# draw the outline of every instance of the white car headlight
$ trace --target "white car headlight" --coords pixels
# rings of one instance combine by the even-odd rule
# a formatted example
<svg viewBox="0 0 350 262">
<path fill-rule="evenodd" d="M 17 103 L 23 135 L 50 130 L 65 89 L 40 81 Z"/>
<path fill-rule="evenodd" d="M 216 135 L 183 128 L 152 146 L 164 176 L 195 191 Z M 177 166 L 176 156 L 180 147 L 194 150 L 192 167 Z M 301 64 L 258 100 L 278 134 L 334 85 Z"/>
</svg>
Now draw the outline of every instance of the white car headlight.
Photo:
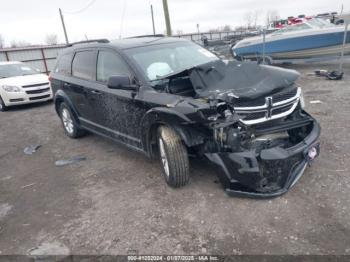
<svg viewBox="0 0 350 262">
<path fill-rule="evenodd" d="M 20 87 L 16 86 L 4 85 L 2 86 L 3 90 L 5 90 L 7 92 L 19 92 L 21 91 Z"/>
<path fill-rule="evenodd" d="M 305 107 L 305 101 L 304 100 L 303 93 L 301 90 L 299 101 L 300 101 L 300 105 L 303 110 Z"/>
</svg>

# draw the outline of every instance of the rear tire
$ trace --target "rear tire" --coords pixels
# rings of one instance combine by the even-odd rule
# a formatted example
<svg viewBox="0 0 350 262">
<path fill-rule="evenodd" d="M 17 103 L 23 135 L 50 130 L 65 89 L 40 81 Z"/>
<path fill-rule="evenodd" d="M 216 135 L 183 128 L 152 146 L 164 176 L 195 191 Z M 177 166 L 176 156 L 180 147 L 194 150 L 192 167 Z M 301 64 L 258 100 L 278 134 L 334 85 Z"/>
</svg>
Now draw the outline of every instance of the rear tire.
<svg viewBox="0 0 350 262">
<path fill-rule="evenodd" d="M 70 108 L 63 102 L 60 104 L 59 111 L 59 115 L 61 119 L 64 130 L 67 136 L 71 138 L 78 138 L 84 135 L 85 135 L 86 131 L 78 127 L 76 120 Z"/>
<path fill-rule="evenodd" d="M 8 108 L 3 101 L 0 95 L 0 111 L 3 112 L 7 110 Z"/>
<path fill-rule="evenodd" d="M 181 187 L 185 185 L 189 182 L 189 160 L 186 146 L 183 143 L 181 139 L 174 130 L 169 127 L 165 126 L 161 126 L 158 130 L 158 136 L 159 156 L 163 172 L 164 177 L 168 185 L 175 188 Z"/>
</svg>

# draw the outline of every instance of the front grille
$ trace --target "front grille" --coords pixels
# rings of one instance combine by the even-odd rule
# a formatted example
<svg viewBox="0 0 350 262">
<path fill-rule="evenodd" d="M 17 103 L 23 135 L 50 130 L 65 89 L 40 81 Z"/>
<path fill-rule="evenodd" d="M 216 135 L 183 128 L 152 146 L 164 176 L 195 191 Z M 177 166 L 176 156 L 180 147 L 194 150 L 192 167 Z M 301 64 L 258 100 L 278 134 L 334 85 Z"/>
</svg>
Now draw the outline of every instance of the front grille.
<svg viewBox="0 0 350 262">
<path fill-rule="evenodd" d="M 290 99 L 296 96 L 298 89 L 294 87 L 293 87 L 285 90 L 283 90 L 272 95 L 271 96 L 274 102 L 275 103 L 276 103 Z M 264 106 L 266 102 L 266 101 L 265 97 L 260 97 L 262 98 L 259 98 L 251 100 L 238 100 L 234 102 L 234 106 L 237 107 L 251 107 Z"/>
<path fill-rule="evenodd" d="M 273 95 L 272 96 L 274 103 L 277 103 L 286 100 L 290 99 L 296 96 L 297 92 L 297 88 L 294 88 L 290 89 L 284 90 Z"/>
<path fill-rule="evenodd" d="M 46 83 L 41 83 L 29 85 L 27 85 L 21 86 L 24 88 L 38 87 L 43 86 L 48 86 L 49 84 L 49 82 L 44 82 Z"/>
<path fill-rule="evenodd" d="M 239 100 L 234 102 L 234 106 L 239 107 L 251 107 L 262 106 L 264 105 L 266 101 L 265 102 L 265 97 L 261 97 L 263 98 L 253 99 L 255 100 L 239 101 Z"/>
<path fill-rule="evenodd" d="M 260 102 L 255 102 L 253 107 L 253 103 L 248 105 L 245 101 L 239 105 L 245 105 L 243 106 L 237 106 L 236 102 L 234 109 L 239 116 L 242 123 L 248 125 L 252 125 L 279 118 L 286 116 L 293 111 L 294 108 L 296 107 L 299 100 L 300 92 L 300 88 L 296 88 L 292 87 L 294 88 L 287 89 L 267 97 L 263 97 L 264 101 L 265 101 L 263 105 L 260 104 L 262 99 L 257 100 Z"/>
<path fill-rule="evenodd" d="M 265 117 L 266 113 L 267 112 L 261 111 L 263 112 L 251 112 L 243 113 L 239 113 L 239 115 L 242 119 L 246 121 L 248 120 L 252 120 L 261 118 Z"/>
<path fill-rule="evenodd" d="M 34 101 L 32 100 L 37 100 L 44 99 L 50 97 L 50 94 L 47 94 L 49 95 L 45 95 L 36 97 L 30 97 L 29 100 Z"/>
<path fill-rule="evenodd" d="M 286 112 L 292 108 L 294 104 L 290 104 L 288 105 L 283 107 L 277 108 L 272 110 L 272 116 L 275 115 L 281 114 L 285 112 Z"/>
<path fill-rule="evenodd" d="M 45 89 L 33 90 L 29 90 L 25 92 L 28 94 L 37 94 L 47 92 L 51 89 L 49 88 L 43 88 Z"/>
<path fill-rule="evenodd" d="M 20 102 L 25 100 L 23 98 L 19 98 L 17 99 L 10 99 L 10 102 Z"/>
</svg>

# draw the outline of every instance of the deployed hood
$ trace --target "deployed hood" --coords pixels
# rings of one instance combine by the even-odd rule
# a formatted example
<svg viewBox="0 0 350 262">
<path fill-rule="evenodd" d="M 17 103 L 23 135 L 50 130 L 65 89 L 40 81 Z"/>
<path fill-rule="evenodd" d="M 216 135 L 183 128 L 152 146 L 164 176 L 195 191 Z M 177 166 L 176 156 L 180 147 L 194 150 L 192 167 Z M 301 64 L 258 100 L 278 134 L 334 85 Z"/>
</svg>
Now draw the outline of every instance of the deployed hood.
<svg viewBox="0 0 350 262">
<path fill-rule="evenodd" d="M 225 63 L 221 60 L 195 67 L 189 72 L 190 79 L 198 97 L 216 97 L 225 93 L 228 95 L 237 99 L 250 100 L 276 92 L 284 88 L 292 85 L 299 76 L 299 73 L 294 70 L 284 69 L 277 67 L 262 65 L 250 62 L 244 62 L 232 61 Z"/>
</svg>

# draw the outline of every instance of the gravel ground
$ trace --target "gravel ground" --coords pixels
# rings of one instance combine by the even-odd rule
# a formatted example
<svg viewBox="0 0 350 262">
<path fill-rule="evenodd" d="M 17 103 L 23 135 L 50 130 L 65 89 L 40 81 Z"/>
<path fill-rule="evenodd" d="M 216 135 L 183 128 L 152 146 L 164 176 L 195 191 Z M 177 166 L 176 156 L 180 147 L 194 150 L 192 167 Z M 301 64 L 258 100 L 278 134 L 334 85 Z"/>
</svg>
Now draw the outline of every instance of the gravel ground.
<svg viewBox="0 0 350 262">
<path fill-rule="evenodd" d="M 158 162 L 151 161 L 142 155 L 95 135 L 89 135 L 75 141 L 65 136 L 59 120 L 51 103 L 15 108 L 0 115 L 0 254 L 22 254 L 46 252 L 53 254 L 215 254 L 350 254 L 350 142 L 348 130 L 350 126 L 350 69 L 347 67 L 344 81 L 330 81 L 307 74 L 318 67 L 328 69 L 326 65 L 293 66 L 303 74 L 298 83 L 303 87 L 307 110 L 317 118 L 322 125 L 321 146 L 321 155 L 287 194 L 271 200 L 257 200 L 227 197 L 217 182 L 217 170 L 205 161 L 191 160 L 191 183 L 183 188 L 174 190 L 165 185 Z M 86 156 L 86 160 L 72 165 L 56 167 L 54 161 L 78 155 Z M 43 145 L 32 155 L 25 155 L 22 149 L 31 144 Z M 310 104 L 314 100 L 321 100 L 319 104 Z"/>
</svg>

